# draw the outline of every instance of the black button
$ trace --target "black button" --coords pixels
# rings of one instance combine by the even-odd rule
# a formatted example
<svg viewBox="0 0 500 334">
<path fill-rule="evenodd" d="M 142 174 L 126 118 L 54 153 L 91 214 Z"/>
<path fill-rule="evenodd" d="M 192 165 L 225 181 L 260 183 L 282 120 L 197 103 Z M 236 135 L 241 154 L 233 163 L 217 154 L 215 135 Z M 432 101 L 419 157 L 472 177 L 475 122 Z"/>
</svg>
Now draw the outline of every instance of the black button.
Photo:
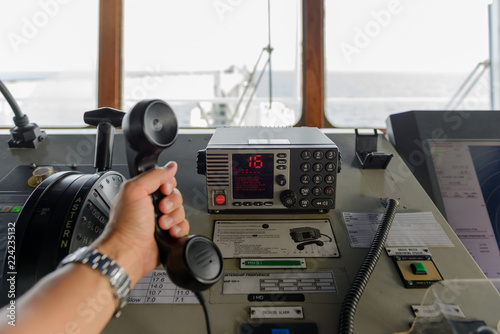
<svg viewBox="0 0 500 334">
<path fill-rule="evenodd" d="M 330 162 L 331 163 L 327 163 L 325 166 L 325 170 L 328 172 L 334 172 L 335 170 L 335 164 Z"/>
<path fill-rule="evenodd" d="M 269 201 L 265 202 L 264 201 L 264 206 L 273 206 L 274 203 Z"/>
<path fill-rule="evenodd" d="M 334 182 L 335 178 L 334 176 L 329 174 L 330 175 L 326 175 L 324 179 L 325 183 L 330 184 L 332 184 Z"/>
<path fill-rule="evenodd" d="M 279 164 L 286 164 L 287 162 L 287 160 L 285 159 L 278 159 L 277 162 Z"/>
<path fill-rule="evenodd" d="M 242 202 L 233 202 L 232 205 L 235 206 L 239 206 L 237 207 L 242 206 Z"/>
<path fill-rule="evenodd" d="M 322 159 L 324 155 L 323 151 L 320 151 L 318 150 L 314 152 L 314 159 L 318 160 Z"/>
<path fill-rule="evenodd" d="M 314 187 L 312 190 L 312 192 L 314 196 L 318 196 L 321 195 L 322 191 L 322 188 L 320 187 Z"/>
<path fill-rule="evenodd" d="M 300 179 L 300 181 L 302 184 L 306 184 L 310 183 L 311 179 L 312 178 L 308 175 L 302 175 Z"/>
<path fill-rule="evenodd" d="M 252 206 L 252 202 L 243 202 L 243 206 Z"/>
<path fill-rule="evenodd" d="M 304 208 L 308 207 L 310 203 L 308 199 L 304 198 L 305 199 L 301 199 L 300 202 L 299 201 L 301 207 Z"/>
<path fill-rule="evenodd" d="M 303 196 L 308 196 L 310 192 L 310 188 L 308 187 L 302 187 L 300 190 L 300 194 Z"/>
<path fill-rule="evenodd" d="M 253 205 L 256 206 L 262 206 L 263 204 L 263 202 L 254 202 Z"/>
<path fill-rule="evenodd" d="M 286 170 L 287 166 L 288 165 L 278 165 L 277 168 L 279 170 Z"/>
<path fill-rule="evenodd" d="M 310 159 L 312 155 L 310 151 L 306 150 L 305 150 L 301 152 L 301 155 L 302 159 L 307 160 L 309 160 Z"/>
<path fill-rule="evenodd" d="M 286 158 L 287 156 L 287 154 L 285 153 L 278 153 L 277 156 L 279 158 Z"/>
<path fill-rule="evenodd" d="M 301 166 L 301 171 L 304 172 L 309 172 L 311 169 L 311 164 L 309 163 L 303 163 Z"/>
<path fill-rule="evenodd" d="M 323 179 L 324 178 L 320 175 L 314 175 L 312 179 L 315 184 L 319 184 L 322 183 Z"/>
<path fill-rule="evenodd" d="M 329 150 L 325 153 L 327 154 L 325 155 L 328 160 L 332 160 L 335 159 L 336 155 L 336 152 L 331 150 Z"/>
<path fill-rule="evenodd" d="M 276 182 L 279 186 L 283 186 L 286 185 L 287 181 L 285 176 L 282 174 L 280 174 L 276 176 Z"/>
<path fill-rule="evenodd" d="M 315 163 L 313 166 L 313 170 L 316 172 L 321 172 L 323 169 L 323 165 L 320 163 Z"/>
<path fill-rule="evenodd" d="M 328 196 L 332 196 L 334 193 L 334 188 L 332 187 L 326 187 L 324 190 L 324 194 Z"/>
<path fill-rule="evenodd" d="M 317 208 L 328 208 L 333 206 L 333 200 L 328 198 L 319 198 L 317 199 L 313 199 L 312 201 L 312 205 Z"/>
</svg>

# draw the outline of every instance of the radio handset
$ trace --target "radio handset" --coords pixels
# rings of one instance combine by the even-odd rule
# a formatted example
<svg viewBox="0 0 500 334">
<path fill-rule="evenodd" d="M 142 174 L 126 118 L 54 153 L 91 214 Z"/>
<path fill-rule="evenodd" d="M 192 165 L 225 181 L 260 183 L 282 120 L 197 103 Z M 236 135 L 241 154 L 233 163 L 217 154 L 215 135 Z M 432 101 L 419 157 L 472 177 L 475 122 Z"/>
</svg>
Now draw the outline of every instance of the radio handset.
<svg viewBox="0 0 500 334">
<path fill-rule="evenodd" d="M 155 210 L 156 225 L 155 230 L 155 237 L 158 247 L 161 261 L 173 283 L 183 288 L 195 291 L 201 291 L 209 288 L 221 278 L 223 271 L 223 259 L 219 249 L 210 239 L 199 235 L 190 235 L 179 238 L 172 238 L 168 231 L 160 228 L 157 222 L 161 214 L 157 206 L 164 195 L 158 190 L 151 195 Z M 149 100 L 140 102 L 129 112 L 125 116 L 122 123 L 123 132 L 126 140 L 126 152 L 130 178 L 157 166 L 158 157 L 163 150 L 174 143 L 177 133 L 177 121 L 174 113 L 167 103 L 160 100 Z"/>
</svg>

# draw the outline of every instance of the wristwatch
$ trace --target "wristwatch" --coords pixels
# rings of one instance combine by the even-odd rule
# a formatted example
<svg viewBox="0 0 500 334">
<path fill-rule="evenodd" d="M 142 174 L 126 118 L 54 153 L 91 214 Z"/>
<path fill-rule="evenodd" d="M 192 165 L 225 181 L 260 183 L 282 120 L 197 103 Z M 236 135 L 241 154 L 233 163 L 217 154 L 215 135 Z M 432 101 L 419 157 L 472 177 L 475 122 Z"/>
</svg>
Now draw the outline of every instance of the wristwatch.
<svg viewBox="0 0 500 334">
<path fill-rule="evenodd" d="M 59 268 L 67 264 L 75 262 L 89 265 L 92 269 L 99 270 L 101 273 L 109 278 L 111 286 L 114 288 L 115 296 L 119 301 L 119 303 L 114 315 L 117 319 L 121 315 L 121 311 L 126 304 L 127 304 L 130 293 L 130 287 L 131 281 L 124 269 L 118 265 L 115 261 L 109 258 L 95 249 L 88 247 L 82 247 L 63 258 L 58 267 Z"/>
</svg>

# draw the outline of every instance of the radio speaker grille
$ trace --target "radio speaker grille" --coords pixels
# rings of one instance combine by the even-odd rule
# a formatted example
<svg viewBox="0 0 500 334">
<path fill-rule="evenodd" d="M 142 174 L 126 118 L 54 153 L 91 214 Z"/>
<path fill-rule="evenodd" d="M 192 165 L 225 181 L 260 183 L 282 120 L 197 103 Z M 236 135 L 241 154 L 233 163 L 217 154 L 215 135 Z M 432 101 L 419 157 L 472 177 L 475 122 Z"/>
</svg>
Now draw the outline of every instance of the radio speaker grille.
<svg viewBox="0 0 500 334">
<path fill-rule="evenodd" d="M 206 158 L 207 166 L 207 175 L 207 186 L 229 186 L 229 158 L 228 154 L 210 154 L 208 153 Z"/>
</svg>

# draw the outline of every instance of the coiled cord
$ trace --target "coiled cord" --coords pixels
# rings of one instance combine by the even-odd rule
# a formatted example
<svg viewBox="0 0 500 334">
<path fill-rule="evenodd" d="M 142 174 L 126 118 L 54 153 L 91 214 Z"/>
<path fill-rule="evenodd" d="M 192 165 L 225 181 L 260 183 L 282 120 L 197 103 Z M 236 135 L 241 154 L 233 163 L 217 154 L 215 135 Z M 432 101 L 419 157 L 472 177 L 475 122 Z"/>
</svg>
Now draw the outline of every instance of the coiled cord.
<svg viewBox="0 0 500 334">
<path fill-rule="evenodd" d="M 340 314 L 339 325 L 339 334 L 347 334 L 354 333 L 354 318 L 357 306 L 359 301 L 371 275 L 380 256 L 384 247 L 389 231 L 396 213 L 396 209 L 399 203 L 394 199 L 388 199 L 386 203 L 386 209 L 367 255 L 363 262 L 344 299 Z"/>
</svg>

